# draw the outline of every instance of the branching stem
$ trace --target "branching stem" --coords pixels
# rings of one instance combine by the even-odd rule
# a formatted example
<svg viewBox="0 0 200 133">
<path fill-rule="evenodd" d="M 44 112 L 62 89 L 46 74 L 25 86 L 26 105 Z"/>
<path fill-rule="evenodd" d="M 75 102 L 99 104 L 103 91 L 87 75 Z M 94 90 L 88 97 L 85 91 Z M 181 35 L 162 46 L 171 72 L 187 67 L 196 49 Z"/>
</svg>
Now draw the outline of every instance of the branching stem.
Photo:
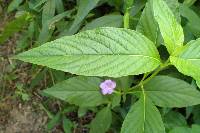
<svg viewBox="0 0 200 133">
<path fill-rule="evenodd" d="M 151 76 L 150 77 L 148 72 L 148 74 L 144 74 L 144 75 L 141 81 L 140 82 L 140 83 L 133 87 L 128 90 L 127 93 L 132 93 L 130 92 L 135 91 L 133 90 L 147 83 L 148 82 L 154 77 L 161 71 L 170 65 L 169 58 L 166 62 L 159 66 L 159 68 L 153 72 Z M 146 78 L 147 77 L 149 78 Z"/>
</svg>

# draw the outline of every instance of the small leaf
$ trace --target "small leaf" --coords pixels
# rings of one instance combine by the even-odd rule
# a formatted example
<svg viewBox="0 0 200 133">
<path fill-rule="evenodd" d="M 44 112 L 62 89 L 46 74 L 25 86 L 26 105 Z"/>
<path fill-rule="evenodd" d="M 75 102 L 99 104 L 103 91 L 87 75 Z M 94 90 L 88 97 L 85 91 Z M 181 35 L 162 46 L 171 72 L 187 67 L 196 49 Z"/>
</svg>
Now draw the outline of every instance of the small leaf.
<svg viewBox="0 0 200 133">
<path fill-rule="evenodd" d="M 153 5 L 154 16 L 158 24 L 166 46 L 169 53 L 172 54 L 173 54 L 174 51 L 177 51 L 175 50 L 183 45 L 184 37 L 183 30 L 181 26 L 177 21 L 173 13 L 165 2 L 166 1 L 160 0 L 151 0 L 151 1 Z"/>
<path fill-rule="evenodd" d="M 51 68 L 80 75 L 91 76 L 103 76 L 118 77 L 130 75 L 136 75 L 152 71 L 160 65 L 159 54 L 154 44 L 149 40 L 145 37 L 139 33 L 131 30 L 119 28 L 108 27 L 104 28 L 99 28 L 94 30 L 90 30 L 79 33 L 73 36 L 67 36 L 45 44 L 39 47 L 23 53 L 16 56 L 15 58 L 28 62 L 34 63 L 35 64 L 47 66 Z"/>
<path fill-rule="evenodd" d="M 173 111 L 168 112 L 166 115 L 165 115 L 163 120 L 165 124 L 166 129 L 170 130 L 176 127 L 181 126 L 187 126 L 187 122 L 185 118 L 181 113 Z"/>
<path fill-rule="evenodd" d="M 200 104 L 200 92 L 193 87 L 193 86 L 182 80 L 175 78 L 174 78 L 167 76 L 157 76 L 144 85 L 145 90 L 147 97 L 148 97 L 157 105 L 163 107 L 184 107 L 193 105 Z"/>
<path fill-rule="evenodd" d="M 180 10 L 180 2 L 179 4 L 178 0 L 164 0 L 173 13 L 178 23 L 182 22 L 181 21 Z"/>
<path fill-rule="evenodd" d="M 11 1 L 8 7 L 7 12 L 11 12 L 18 8 L 19 6 L 23 1 L 24 0 L 12 0 L 12 3 Z"/>
<path fill-rule="evenodd" d="M 196 37 L 200 37 L 200 27 L 197 25 L 200 25 L 200 18 L 193 10 L 188 7 L 184 5 L 181 5 L 180 8 L 181 15 L 187 19 L 188 21 L 187 25 L 186 25 L 190 30 Z"/>
<path fill-rule="evenodd" d="M 64 11 L 64 4 L 62 0 L 56 0 L 56 9 L 58 14 L 65 12 Z"/>
<path fill-rule="evenodd" d="M 132 7 L 135 0 L 127 0 L 123 1 L 125 2 L 125 9 L 127 9 L 127 10 L 131 8 Z"/>
<path fill-rule="evenodd" d="M 49 28 L 48 24 L 49 20 L 50 20 L 54 17 L 56 9 L 56 3 L 55 5 L 56 1 L 54 0 L 48 0 L 43 7 L 42 18 L 42 28 L 38 38 L 38 42 L 39 44 L 47 42 L 50 39 L 53 32 L 53 30 Z"/>
<path fill-rule="evenodd" d="M 83 107 L 79 107 L 78 110 L 78 116 L 79 118 L 85 116 L 83 115 L 87 115 L 86 114 L 88 110 L 88 109 Z"/>
<path fill-rule="evenodd" d="M 188 6 L 192 6 L 197 0 L 184 0 L 183 4 L 184 4 Z"/>
<path fill-rule="evenodd" d="M 100 0 L 80 0 L 79 3 L 78 11 L 74 21 L 70 29 L 70 30 L 74 29 L 74 27 L 78 26 L 87 15 L 98 3 Z"/>
<path fill-rule="evenodd" d="M 43 7 L 42 18 L 42 25 L 45 26 L 43 25 L 47 24 L 48 20 L 52 19 L 55 13 L 56 5 L 55 3 L 57 2 L 54 0 L 48 0 Z"/>
<path fill-rule="evenodd" d="M 190 128 L 186 127 L 176 127 L 169 132 L 170 133 L 191 133 L 191 132 Z"/>
<path fill-rule="evenodd" d="M 15 33 L 21 31 L 24 26 L 28 25 L 29 20 L 30 22 L 31 15 L 29 13 L 25 13 L 25 14 L 19 17 L 8 23 L 4 26 L 3 30 L 0 34 L 0 43 L 3 43 L 5 41 L 11 36 Z"/>
<path fill-rule="evenodd" d="M 111 100 L 112 108 L 117 107 L 115 106 L 120 106 L 121 99 L 121 95 L 119 94 L 113 94 Z"/>
<path fill-rule="evenodd" d="M 73 124 L 70 120 L 65 117 L 63 117 L 63 128 L 65 133 L 72 133 L 72 130 Z"/>
<path fill-rule="evenodd" d="M 52 120 L 48 122 L 47 125 L 47 129 L 50 130 L 53 128 L 60 122 L 61 118 L 61 112 L 59 112 L 51 119 Z"/>
<path fill-rule="evenodd" d="M 149 99 L 144 100 L 142 97 L 141 99 L 134 104 L 129 111 L 124 121 L 122 126 L 121 133 L 165 133 L 164 125 L 162 121 L 161 116 L 158 110 L 152 103 Z"/>
<path fill-rule="evenodd" d="M 123 16 L 121 15 L 116 15 L 112 14 L 114 15 L 106 15 L 99 18 L 95 19 L 91 22 L 86 25 L 82 28 L 82 32 L 84 30 L 89 30 L 94 29 L 100 27 L 121 27 L 123 22 Z"/>
<path fill-rule="evenodd" d="M 156 42 L 158 35 L 159 31 L 158 33 L 158 26 L 154 18 L 153 19 L 153 14 L 150 2 L 147 2 L 145 7 L 143 11 L 139 21 L 136 30 L 137 28 L 137 31 L 141 33 L 151 40 L 152 42 L 156 43 Z"/>
<path fill-rule="evenodd" d="M 196 81 L 198 87 L 200 88 L 200 80 L 198 81 Z"/>
<path fill-rule="evenodd" d="M 200 80 L 200 39 L 195 40 L 191 41 L 184 47 L 184 49 L 176 56 L 171 56 L 170 59 L 171 63 L 178 69 L 178 71 L 184 74 L 192 77 L 197 80 Z"/>
<path fill-rule="evenodd" d="M 101 81 L 99 78 L 91 77 L 83 77 L 79 76 L 77 77 L 71 78 L 57 84 L 52 87 L 45 90 L 44 89 L 44 93 L 55 97 L 59 99 L 64 100 L 72 104 L 85 107 L 96 106 L 100 105 L 100 104 L 108 102 L 107 101 L 107 99 L 103 97 L 103 96 L 100 92 L 100 90 L 99 85 Z"/>
<path fill-rule="evenodd" d="M 200 129 L 200 125 L 194 124 L 192 126 L 191 133 L 199 133 Z"/>
<path fill-rule="evenodd" d="M 92 121 L 90 127 L 90 132 L 88 133 L 105 133 L 109 128 L 111 124 L 112 120 L 112 113 L 109 107 L 106 107 L 104 108 L 97 113 L 95 118 Z"/>
</svg>

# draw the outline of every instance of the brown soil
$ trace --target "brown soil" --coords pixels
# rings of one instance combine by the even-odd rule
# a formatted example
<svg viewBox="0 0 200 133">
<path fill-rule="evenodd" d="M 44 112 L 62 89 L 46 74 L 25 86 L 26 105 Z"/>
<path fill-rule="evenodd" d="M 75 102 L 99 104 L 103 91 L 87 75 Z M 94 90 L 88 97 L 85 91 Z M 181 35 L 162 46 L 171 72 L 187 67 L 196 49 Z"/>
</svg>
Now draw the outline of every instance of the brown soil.
<svg viewBox="0 0 200 133">
<path fill-rule="evenodd" d="M 0 133 L 45 133 L 45 125 L 47 122 L 48 117 L 47 116 L 45 112 L 37 106 L 36 106 L 32 104 L 36 102 L 40 102 L 38 97 L 34 96 L 34 97 L 31 96 L 30 100 L 26 102 L 19 99 L 21 98 L 15 94 L 16 90 L 16 83 L 20 83 L 25 85 L 30 83 L 31 79 L 31 75 L 29 73 L 30 66 L 26 64 L 18 64 L 14 61 L 8 58 L 15 54 L 15 50 L 16 40 L 17 40 L 19 35 L 15 35 L 15 36 L 8 40 L 2 45 L 0 45 Z M 0 27 L 3 27 L 5 20 L 0 22 Z"/>
</svg>

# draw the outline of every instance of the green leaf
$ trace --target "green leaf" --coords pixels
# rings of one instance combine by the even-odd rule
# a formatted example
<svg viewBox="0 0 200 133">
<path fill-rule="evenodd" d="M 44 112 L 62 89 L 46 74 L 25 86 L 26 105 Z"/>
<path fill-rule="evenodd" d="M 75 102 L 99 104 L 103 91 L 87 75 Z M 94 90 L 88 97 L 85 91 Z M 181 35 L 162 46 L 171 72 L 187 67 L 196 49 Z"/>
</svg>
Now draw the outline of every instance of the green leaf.
<svg viewBox="0 0 200 133">
<path fill-rule="evenodd" d="M 131 8 L 132 7 L 135 0 L 127 0 L 123 1 L 125 2 L 125 9 L 127 9 L 127 10 Z"/>
<path fill-rule="evenodd" d="M 66 72 L 70 72 L 76 74 L 90 76 L 102 76 L 119 77 L 129 75 L 137 75 L 143 73 L 149 72 L 155 69 L 160 63 L 159 55 L 157 50 L 153 43 L 145 37 L 137 32 L 131 30 L 119 28 L 105 27 L 107 28 L 99 28 L 94 30 L 82 32 L 73 36 L 67 36 L 45 44 L 39 47 L 23 53 L 19 54 L 15 58 L 28 62 L 34 63 L 35 64 L 47 66 L 54 69 L 61 70 Z"/>
<path fill-rule="evenodd" d="M 122 126 L 121 133 L 165 133 L 164 125 L 162 121 L 161 116 L 158 110 L 152 103 L 149 99 L 145 99 L 145 102 L 143 98 L 142 98 L 138 101 L 132 106 L 125 119 Z"/>
<path fill-rule="evenodd" d="M 198 87 L 200 88 L 200 80 L 198 81 L 196 81 Z"/>
<path fill-rule="evenodd" d="M 139 13 L 140 13 L 144 6 L 145 6 L 146 2 L 146 0 L 135 0 L 134 4 L 130 10 L 130 16 L 135 16 Z"/>
<path fill-rule="evenodd" d="M 158 26 L 154 18 L 153 17 L 153 13 L 152 11 L 150 2 L 147 2 L 145 7 L 143 11 L 139 21 L 137 27 L 136 26 L 137 31 L 141 33 L 151 40 L 152 42 L 156 43 L 156 42 L 158 35 Z"/>
<path fill-rule="evenodd" d="M 188 6 L 192 6 L 197 0 L 184 0 L 183 4 L 184 4 Z"/>
<path fill-rule="evenodd" d="M 173 13 L 178 23 L 179 22 L 180 23 L 181 22 L 180 9 L 180 2 L 179 4 L 178 0 L 164 0 Z"/>
<path fill-rule="evenodd" d="M 55 3 L 57 2 L 54 0 L 48 0 L 43 7 L 42 18 L 42 24 L 43 26 L 47 24 L 48 20 L 52 19 L 55 13 L 56 5 Z"/>
<path fill-rule="evenodd" d="M 112 107 L 113 108 L 117 106 L 120 106 L 121 99 L 121 95 L 119 94 L 113 94 L 111 99 L 111 103 Z"/>
<path fill-rule="evenodd" d="M 106 132 L 109 128 L 111 124 L 112 120 L 112 113 L 109 107 L 106 107 L 104 108 L 97 113 L 95 118 L 92 121 L 90 127 L 90 132 L 88 133 L 106 133 Z"/>
<path fill-rule="evenodd" d="M 84 114 L 85 116 L 88 111 L 88 108 L 83 107 L 79 107 L 78 110 L 77 114 L 78 112 L 78 116 L 79 118 L 84 116 Z"/>
<path fill-rule="evenodd" d="M 183 126 L 187 126 L 187 122 L 184 116 L 178 112 L 172 111 L 169 112 L 165 115 L 163 120 L 165 124 L 166 129 L 170 129 L 168 130 L 175 128 L 173 127 Z"/>
<path fill-rule="evenodd" d="M 200 37 L 200 27 L 197 25 L 200 25 L 200 18 L 193 10 L 188 7 L 184 5 L 180 6 L 180 11 L 182 16 L 186 18 L 188 21 L 187 25 L 186 25 L 190 30 L 196 37 Z"/>
<path fill-rule="evenodd" d="M 166 46 L 169 53 L 172 54 L 175 50 L 183 45 L 184 37 L 183 30 L 181 26 L 177 21 L 173 13 L 165 2 L 166 1 L 160 0 L 151 0 L 152 4 L 153 4 L 153 8 L 155 20 L 156 20 L 158 24 L 162 35 L 164 40 L 165 46 Z"/>
<path fill-rule="evenodd" d="M 73 124 L 70 120 L 65 117 L 63 117 L 63 128 L 65 133 L 72 133 L 72 130 Z"/>
<path fill-rule="evenodd" d="M 52 120 L 48 122 L 47 125 L 47 129 L 50 130 L 53 128 L 60 122 L 61 118 L 61 112 L 59 112 L 51 119 Z"/>
<path fill-rule="evenodd" d="M 190 128 L 186 127 L 176 127 L 169 132 L 170 133 L 191 133 L 191 132 Z"/>
<path fill-rule="evenodd" d="M 200 125 L 193 124 L 192 126 L 191 133 L 199 133 L 200 129 Z"/>
<path fill-rule="evenodd" d="M 167 76 L 156 76 L 156 77 L 152 79 L 147 83 L 144 86 L 146 95 L 157 105 L 163 107 L 184 107 L 193 105 L 200 104 L 200 92 L 196 90 L 196 88 L 184 81 L 179 79 Z"/>
<path fill-rule="evenodd" d="M 66 17 L 70 17 L 73 11 L 74 10 L 70 10 L 66 11 L 57 15 L 53 17 L 49 20 L 48 19 L 47 25 L 48 23 L 48 28 L 50 29 L 54 29 L 55 27 L 55 23 L 61 20 Z"/>
<path fill-rule="evenodd" d="M 24 0 L 12 0 L 12 3 L 11 1 L 8 7 L 7 12 L 11 12 L 18 8 L 19 6 L 23 1 Z"/>
<path fill-rule="evenodd" d="M 64 4 L 62 0 L 56 0 L 56 4 L 55 2 L 56 6 L 56 9 L 58 14 L 65 12 L 64 11 Z"/>
<path fill-rule="evenodd" d="M 5 41 L 11 36 L 15 33 L 21 31 L 24 26 L 28 25 L 29 20 L 30 22 L 31 16 L 29 13 L 25 13 L 25 14 L 21 16 L 6 24 L 4 28 L 3 29 L 3 30 L 0 34 L 0 43 L 3 43 Z"/>
<path fill-rule="evenodd" d="M 32 89 L 42 81 L 40 80 L 43 80 L 47 72 L 47 71 L 46 67 L 45 69 L 41 70 L 43 71 L 39 70 L 39 72 L 33 77 L 32 78 L 30 85 L 30 89 Z"/>
<path fill-rule="evenodd" d="M 56 1 L 54 0 L 48 0 L 43 7 L 42 18 L 42 28 L 38 38 L 38 42 L 39 44 L 47 42 L 50 39 L 53 32 L 53 30 L 49 28 L 48 23 L 54 16 L 55 15 L 56 7 Z"/>
<path fill-rule="evenodd" d="M 99 18 L 95 19 L 91 22 L 85 25 L 82 29 L 82 31 L 85 30 L 89 30 L 94 29 L 100 27 L 121 27 L 123 22 L 123 16 L 121 15 L 116 15 L 112 14 L 110 15 L 106 15 Z"/>
<path fill-rule="evenodd" d="M 83 77 L 79 76 L 77 77 L 71 78 L 57 84 L 52 87 L 45 90 L 44 89 L 44 93 L 45 93 L 52 96 L 62 100 L 64 100 L 72 104 L 73 104 L 84 107 L 97 106 L 103 103 L 104 103 L 108 102 L 106 98 L 104 97 L 103 96 L 100 91 L 99 85 L 101 82 L 102 81 L 98 78 L 92 77 Z"/>
<path fill-rule="evenodd" d="M 175 56 L 171 56 L 170 59 L 171 63 L 178 69 L 178 71 L 184 74 L 192 77 L 197 80 L 200 80 L 200 48 L 200 39 L 195 40 L 191 41 L 184 47 L 184 49 L 180 51 L 179 55 Z"/>
<path fill-rule="evenodd" d="M 100 0 L 80 0 L 79 3 L 78 11 L 74 21 L 70 29 L 71 30 L 73 29 L 80 24 L 83 20 L 93 8 L 95 8 L 98 3 Z"/>
</svg>

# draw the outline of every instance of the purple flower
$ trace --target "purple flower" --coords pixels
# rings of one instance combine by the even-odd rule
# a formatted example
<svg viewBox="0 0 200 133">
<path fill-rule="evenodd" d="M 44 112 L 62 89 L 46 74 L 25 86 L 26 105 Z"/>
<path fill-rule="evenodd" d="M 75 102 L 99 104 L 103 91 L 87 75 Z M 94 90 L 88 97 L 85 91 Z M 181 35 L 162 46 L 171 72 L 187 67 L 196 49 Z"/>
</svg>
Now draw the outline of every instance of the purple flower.
<svg viewBox="0 0 200 133">
<path fill-rule="evenodd" d="M 100 84 L 101 91 L 103 95 L 110 94 L 112 94 L 116 86 L 116 82 L 111 80 L 106 80 Z"/>
</svg>

